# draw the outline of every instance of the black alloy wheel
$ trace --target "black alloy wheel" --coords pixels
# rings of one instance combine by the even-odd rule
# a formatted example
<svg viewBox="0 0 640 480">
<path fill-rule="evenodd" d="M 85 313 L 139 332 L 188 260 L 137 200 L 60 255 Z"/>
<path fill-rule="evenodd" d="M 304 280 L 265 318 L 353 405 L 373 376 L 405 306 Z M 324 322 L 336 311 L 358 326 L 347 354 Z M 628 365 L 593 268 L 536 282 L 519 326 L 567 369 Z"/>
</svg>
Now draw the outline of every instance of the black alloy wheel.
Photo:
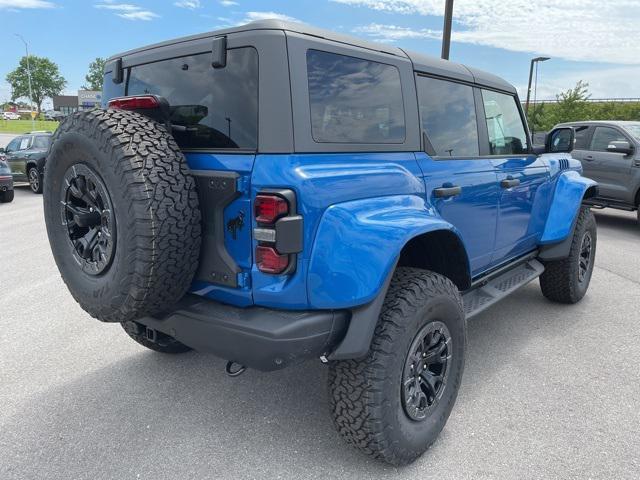
<svg viewBox="0 0 640 480">
<path fill-rule="evenodd" d="M 590 232 L 586 231 L 582 239 L 580 250 L 579 266 L 578 279 L 580 283 L 584 282 L 590 270 L 591 263 L 593 259 L 593 255 L 592 238 Z"/>
<path fill-rule="evenodd" d="M 110 197 L 103 182 L 97 174 L 85 164 L 76 164 L 68 168 L 64 176 L 64 183 L 61 193 L 60 209 L 62 222 L 67 228 L 68 236 L 73 256 L 83 271 L 91 275 L 100 275 L 109 267 L 114 256 L 116 243 L 116 228 L 115 217 Z"/>
<path fill-rule="evenodd" d="M 402 401 L 405 412 L 410 419 L 416 421 L 422 421 L 429 417 L 441 398 L 447 383 L 449 372 L 448 366 L 452 350 L 452 339 L 449 331 L 445 324 L 439 321 L 434 321 L 424 326 L 416 336 L 408 352 L 403 373 Z"/>
</svg>

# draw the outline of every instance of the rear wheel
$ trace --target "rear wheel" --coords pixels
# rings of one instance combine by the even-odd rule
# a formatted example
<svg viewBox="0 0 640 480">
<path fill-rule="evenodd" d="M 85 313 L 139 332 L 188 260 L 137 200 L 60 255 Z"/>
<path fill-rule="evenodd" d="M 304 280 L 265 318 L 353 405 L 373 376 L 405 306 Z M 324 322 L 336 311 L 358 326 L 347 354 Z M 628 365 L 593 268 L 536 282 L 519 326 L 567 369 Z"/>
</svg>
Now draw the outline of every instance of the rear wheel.
<svg viewBox="0 0 640 480">
<path fill-rule="evenodd" d="M 543 295 L 548 299 L 556 302 L 570 304 L 576 303 L 584 297 L 588 289 L 594 268 L 597 242 L 597 229 L 595 217 L 590 209 L 586 207 L 582 207 L 577 220 L 568 257 L 560 260 L 545 263 L 545 270 L 540 279 L 540 284 Z"/>
<path fill-rule="evenodd" d="M 52 252 L 62 277 L 73 296 L 85 311 L 102 321 L 122 322 L 145 316 L 158 314 L 174 305 L 188 290 L 197 269 L 200 245 L 200 214 L 197 193 L 184 156 L 172 137 L 163 126 L 137 113 L 117 110 L 92 110 L 74 114 L 66 119 L 55 132 L 45 171 L 44 186 L 45 219 Z"/>
<path fill-rule="evenodd" d="M 330 365 L 329 384 L 331 407 L 336 428 L 345 440 L 368 455 L 394 465 L 408 464 L 424 453 L 435 440 L 447 421 L 456 400 L 463 373 L 466 343 L 465 332 L 465 319 L 461 297 L 455 285 L 445 277 L 429 271 L 400 267 L 396 272 L 385 301 L 369 353 L 364 359 L 334 362 Z"/>
<path fill-rule="evenodd" d="M 29 184 L 31 189 L 34 193 L 38 194 L 42 193 L 43 189 L 42 184 L 42 177 L 35 166 L 28 169 L 28 176 Z"/>
<path fill-rule="evenodd" d="M 0 192 L 0 202 L 5 203 L 9 203 L 13 201 L 14 197 L 14 190 L 6 190 L 8 191 Z"/>
</svg>

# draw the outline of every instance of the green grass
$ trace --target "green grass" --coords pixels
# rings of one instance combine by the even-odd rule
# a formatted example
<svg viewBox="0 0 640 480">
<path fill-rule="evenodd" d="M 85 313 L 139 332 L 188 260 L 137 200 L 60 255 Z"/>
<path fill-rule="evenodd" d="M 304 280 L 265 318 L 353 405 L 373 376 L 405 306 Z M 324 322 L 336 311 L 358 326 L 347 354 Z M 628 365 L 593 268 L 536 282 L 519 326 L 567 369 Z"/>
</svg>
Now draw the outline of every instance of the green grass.
<svg viewBox="0 0 640 480">
<path fill-rule="evenodd" d="M 57 121 L 53 121 L 35 120 L 35 126 L 33 126 L 31 120 L 4 120 L 0 119 L 0 133 L 11 133 L 20 134 L 35 130 L 55 131 L 59 124 Z"/>
</svg>

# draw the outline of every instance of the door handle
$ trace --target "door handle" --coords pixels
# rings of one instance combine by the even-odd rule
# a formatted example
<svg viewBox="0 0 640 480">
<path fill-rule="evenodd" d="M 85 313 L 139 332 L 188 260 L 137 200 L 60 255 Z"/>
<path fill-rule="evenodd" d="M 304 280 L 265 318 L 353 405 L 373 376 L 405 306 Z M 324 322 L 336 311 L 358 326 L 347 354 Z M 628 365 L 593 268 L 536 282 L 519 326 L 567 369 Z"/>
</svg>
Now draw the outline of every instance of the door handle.
<svg viewBox="0 0 640 480">
<path fill-rule="evenodd" d="M 640 159 L 635 159 L 634 162 L 634 167 L 640 167 Z"/>
<path fill-rule="evenodd" d="M 461 194 L 462 190 L 461 186 L 457 186 L 449 185 L 445 184 L 445 186 L 433 190 L 435 197 L 440 198 L 451 197 L 456 196 Z"/>
<path fill-rule="evenodd" d="M 515 187 L 520 185 L 521 181 L 518 179 L 511 178 L 507 178 L 501 181 L 501 187 L 506 189 L 509 188 Z"/>
<path fill-rule="evenodd" d="M 583 158 L 587 161 L 591 161 L 595 160 L 594 156 L 590 155 L 588 155 Z"/>
</svg>

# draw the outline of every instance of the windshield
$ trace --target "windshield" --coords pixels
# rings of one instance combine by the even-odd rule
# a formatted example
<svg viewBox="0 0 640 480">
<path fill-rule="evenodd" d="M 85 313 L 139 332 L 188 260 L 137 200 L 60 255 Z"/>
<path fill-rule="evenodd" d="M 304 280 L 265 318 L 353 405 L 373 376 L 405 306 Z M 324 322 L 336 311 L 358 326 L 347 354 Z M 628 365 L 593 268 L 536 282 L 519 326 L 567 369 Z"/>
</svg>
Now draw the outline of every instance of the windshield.
<svg viewBox="0 0 640 480">
<path fill-rule="evenodd" d="M 634 137 L 635 139 L 640 140 L 640 123 L 635 123 L 631 124 L 628 124 L 624 125 L 624 129 Z"/>
</svg>

